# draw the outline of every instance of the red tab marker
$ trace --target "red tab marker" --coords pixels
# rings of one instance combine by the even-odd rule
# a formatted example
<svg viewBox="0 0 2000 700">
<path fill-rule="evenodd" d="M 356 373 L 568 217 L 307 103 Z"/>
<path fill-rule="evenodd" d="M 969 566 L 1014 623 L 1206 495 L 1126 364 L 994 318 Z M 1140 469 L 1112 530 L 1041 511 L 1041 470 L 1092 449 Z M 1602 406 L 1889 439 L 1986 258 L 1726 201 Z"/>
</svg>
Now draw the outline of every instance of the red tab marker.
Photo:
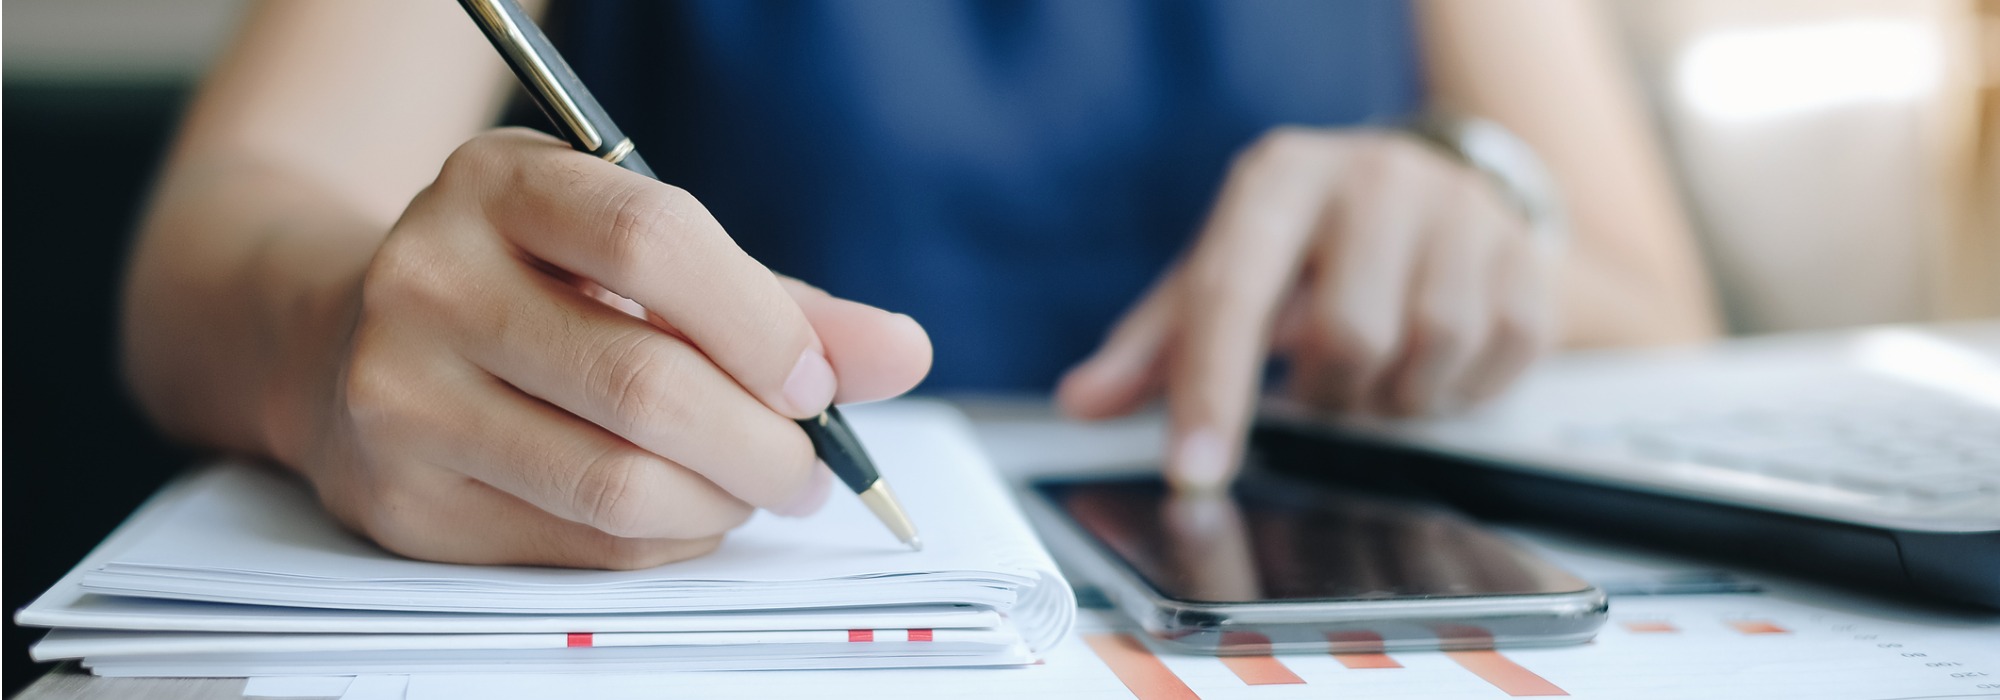
<svg viewBox="0 0 2000 700">
<path fill-rule="evenodd" d="M 872 629 L 857 629 L 848 631 L 848 642 L 870 642 L 874 641 L 874 634 Z"/>
<path fill-rule="evenodd" d="M 593 647 L 593 633 L 567 633 L 567 647 Z"/>
<path fill-rule="evenodd" d="M 908 631 L 908 641 L 913 642 L 932 642 L 934 637 L 934 633 L 932 629 L 912 629 Z"/>
</svg>

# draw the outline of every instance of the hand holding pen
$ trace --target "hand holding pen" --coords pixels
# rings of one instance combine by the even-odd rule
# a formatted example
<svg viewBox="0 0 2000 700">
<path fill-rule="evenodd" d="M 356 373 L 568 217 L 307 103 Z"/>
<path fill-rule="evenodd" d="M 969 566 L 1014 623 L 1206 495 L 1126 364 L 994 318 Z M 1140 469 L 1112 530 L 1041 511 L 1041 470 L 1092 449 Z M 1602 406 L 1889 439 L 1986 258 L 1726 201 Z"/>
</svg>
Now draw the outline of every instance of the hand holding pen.
<svg viewBox="0 0 2000 700">
<path fill-rule="evenodd" d="M 627 136 L 616 126 L 536 25 L 514 0 L 461 0 L 462 5 L 508 64 L 539 107 L 573 148 L 648 178 L 658 179 Z M 886 481 L 881 479 L 866 452 L 836 409 L 829 408 L 798 421 L 820 458 L 902 542 L 917 550 L 922 548 L 917 532 Z M 792 409 L 824 404 L 832 398 L 817 395 L 824 360 L 810 350 L 801 357 L 784 387 Z M 794 395 L 794 380 L 805 382 L 810 400 Z M 832 379 L 829 365 L 824 379 Z"/>
<path fill-rule="evenodd" d="M 269 315 L 290 325 L 271 337 L 283 365 L 266 379 L 261 450 L 305 476 L 334 516 L 388 549 L 416 558 L 463 563 L 639 568 L 704 554 L 759 508 L 793 516 L 811 512 L 826 499 L 834 479 L 799 420 L 818 419 L 831 403 L 888 398 L 912 388 L 928 370 L 931 349 L 923 330 L 910 318 L 840 299 L 772 272 L 745 254 L 694 196 L 530 130 L 500 128 L 461 145 L 382 237 L 363 245 L 331 244 L 347 237 L 277 237 L 269 256 L 316 261 L 319 285 Z M 332 212 L 320 217 L 328 225 L 370 225 Z M 893 546 L 884 532 L 854 533 Z"/>
</svg>

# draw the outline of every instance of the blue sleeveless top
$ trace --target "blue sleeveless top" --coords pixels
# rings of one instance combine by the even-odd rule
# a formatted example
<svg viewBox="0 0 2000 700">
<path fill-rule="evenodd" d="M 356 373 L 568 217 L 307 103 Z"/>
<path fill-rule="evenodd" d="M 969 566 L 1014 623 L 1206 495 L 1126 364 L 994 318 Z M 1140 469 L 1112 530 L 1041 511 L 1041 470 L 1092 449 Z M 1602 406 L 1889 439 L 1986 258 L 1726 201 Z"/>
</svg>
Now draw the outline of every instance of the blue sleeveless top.
<svg viewBox="0 0 2000 700">
<path fill-rule="evenodd" d="M 570 62 L 663 178 L 697 195 L 749 253 L 772 268 L 844 296 L 915 316 L 931 333 L 937 360 L 924 390 L 1046 389 L 1067 367 L 1084 357 L 1197 230 L 1234 152 L 1276 124 L 1332 125 L 1392 121 L 1412 112 L 1422 97 L 1410 16 L 1400 0 L 730 0 L 604 1 L 556 2 L 550 29 Z"/>
</svg>

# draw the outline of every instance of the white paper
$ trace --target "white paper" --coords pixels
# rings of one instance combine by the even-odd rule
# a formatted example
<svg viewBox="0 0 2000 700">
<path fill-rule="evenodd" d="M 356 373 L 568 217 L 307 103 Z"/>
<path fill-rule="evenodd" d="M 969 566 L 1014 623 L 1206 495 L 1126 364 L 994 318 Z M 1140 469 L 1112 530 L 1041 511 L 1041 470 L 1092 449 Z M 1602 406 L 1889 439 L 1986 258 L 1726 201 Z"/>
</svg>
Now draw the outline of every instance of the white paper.
<svg viewBox="0 0 2000 700">
<path fill-rule="evenodd" d="M 881 591 L 871 577 L 906 576 L 920 579 L 940 573 L 984 575 L 996 581 L 1032 580 L 1052 564 L 987 467 L 962 420 L 940 405 L 918 404 L 857 408 L 851 419 L 925 535 L 926 550 L 912 553 L 890 538 L 856 498 L 835 498 L 814 518 L 789 519 L 762 513 L 729 537 L 717 553 L 642 571 L 590 571 L 529 567 L 479 567 L 416 561 L 391 555 L 342 530 L 316 506 L 307 489 L 285 477 L 245 468 L 225 468 L 198 477 L 203 483 L 159 525 L 124 552 L 85 575 L 84 588 L 97 592 L 151 594 L 154 589 L 213 582 L 242 584 L 241 589 L 277 591 L 271 597 L 338 605 L 348 594 L 387 591 L 423 602 L 400 607 L 436 610 L 490 605 L 511 612 L 658 609 L 653 601 L 664 600 L 679 610 L 735 606 L 734 599 L 759 600 L 761 591 L 793 589 L 820 592 L 842 587 Z M 348 607 L 398 610 L 393 602 L 362 601 Z M 176 591 L 169 597 L 208 600 L 229 596 Z M 547 596 L 549 591 L 592 594 Z"/>
<path fill-rule="evenodd" d="M 1000 667 L 1030 664 L 1039 658 L 1023 644 L 972 655 L 948 645 L 886 644 L 865 653 L 848 644 L 805 646 L 754 645 L 680 648 L 668 654 L 652 648 L 624 648 L 507 650 L 463 650 L 212 655 L 174 654 L 86 657 L 82 663 L 95 674 L 110 677 L 235 677 L 272 675 L 389 674 L 449 673 L 460 674 L 584 674 L 674 671 L 769 671 L 949 667 Z"/>
<path fill-rule="evenodd" d="M 638 674 L 448 675 L 412 675 L 406 700 L 492 700 L 564 698 L 587 698 L 591 700 L 657 700 L 661 698 L 696 698 L 764 700 L 770 698 L 795 698 L 879 700 L 979 697 L 1035 699 L 1131 697 L 1117 678 L 1095 658 L 1079 637 L 1071 636 L 1049 652 L 1040 664 L 1003 668 L 896 669 L 816 671 L 736 672 L 727 671 Z"/>
<path fill-rule="evenodd" d="M 86 594 L 76 584 L 76 577 L 67 577 L 16 617 L 18 624 L 43 627 L 187 632 L 312 633 L 509 633 L 754 631 L 796 629 L 915 628 L 992 628 L 1002 619 L 991 609 L 970 607 L 906 606 L 797 610 L 778 617 L 764 612 L 646 613 L 583 615 L 516 615 L 339 610 L 210 603 Z"/>
<path fill-rule="evenodd" d="M 576 635 L 561 633 L 515 634 L 264 634 L 144 632 L 61 629 L 53 631 L 36 646 L 36 659 L 162 655 L 319 654 L 354 651 L 479 650 L 570 650 Z M 830 645 L 864 654 L 875 648 L 852 641 L 850 630 L 827 630 L 601 633 L 588 635 L 591 648 L 626 647 L 674 648 L 680 654 L 687 647 L 730 645 L 762 645 L 776 649 L 783 646 Z M 1020 641 L 1020 634 L 1007 625 L 993 629 L 926 629 L 928 650 L 968 654 L 979 654 L 1001 650 Z M 909 629 L 870 630 L 873 644 L 908 643 Z"/>
<path fill-rule="evenodd" d="M 367 675 L 356 677 L 341 696 L 341 700 L 405 700 L 409 677 L 404 675 Z"/>
<path fill-rule="evenodd" d="M 1994 679 L 2000 668 L 2000 621 L 1925 615 L 1850 599 L 1828 607 L 1781 596 L 1733 594 L 1641 597 L 1616 601 L 1610 623 L 1592 644 L 1501 650 L 1497 656 L 1564 694 L 1577 699 L 1656 700 L 1703 698 L 1713 700 L 1883 700 L 1887 698 L 1995 696 Z M 1092 635 L 1135 634 L 1125 622 L 1104 611 L 1084 611 L 1074 636 L 1051 651 L 1041 665 L 1017 668 L 748 673 L 666 673 L 594 675 L 413 675 L 406 700 L 525 700 L 558 697 L 622 700 L 693 697 L 706 698 L 812 697 L 822 700 L 931 700 L 935 698 L 1075 698 L 1130 697 L 1134 694 L 1084 640 Z M 1146 644 L 1174 683 L 1207 700 L 1283 700 L 1297 698 L 1391 698 L 1405 700 L 1448 700 L 1509 696 L 1495 681 L 1446 652 L 1390 652 L 1395 668 L 1354 668 L 1327 654 L 1287 654 L 1270 657 L 1294 678 L 1258 686 L 1219 657 L 1177 654 Z M 1764 622 L 1784 632 L 1748 634 L 1735 623 Z M 1172 687 L 1157 687 L 1140 697 L 1180 697 Z M 1642 631 L 1666 624 L 1675 631 Z"/>
<path fill-rule="evenodd" d="M 903 549 L 856 499 L 836 494 L 822 513 L 804 520 L 759 515 L 709 556 L 643 571 L 621 572 L 451 565 L 402 559 L 345 532 L 321 511 L 301 482 L 264 470 L 226 464 L 193 476 L 164 491 L 65 579 L 17 617 L 22 624 L 148 631 L 59 630 L 35 649 L 38 658 L 82 657 L 101 673 L 152 675 L 381 672 L 491 667 L 494 663 L 527 663 L 544 672 L 611 665 L 638 668 L 786 668 L 787 653 L 811 654 L 804 667 L 1025 663 L 1063 637 L 1074 618 L 1074 597 L 974 442 L 964 418 L 942 403 L 896 402 L 852 409 L 848 416 L 921 530 L 927 546 L 921 553 Z M 863 664 L 853 660 L 883 653 L 848 644 L 782 643 L 749 653 L 677 654 L 666 662 L 597 649 L 586 663 L 549 641 L 551 633 L 676 634 L 742 633 L 777 638 L 810 630 L 935 629 L 939 641 Z M 412 660 L 367 655 L 371 650 L 434 649 L 433 656 Z M 487 657 L 473 652 L 496 647 L 521 652 Z M 947 630 L 986 635 L 975 644 Z M 310 658 L 315 651 L 358 653 Z M 399 633 L 399 639 L 369 638 L 374 633 Z"/>
</svg>

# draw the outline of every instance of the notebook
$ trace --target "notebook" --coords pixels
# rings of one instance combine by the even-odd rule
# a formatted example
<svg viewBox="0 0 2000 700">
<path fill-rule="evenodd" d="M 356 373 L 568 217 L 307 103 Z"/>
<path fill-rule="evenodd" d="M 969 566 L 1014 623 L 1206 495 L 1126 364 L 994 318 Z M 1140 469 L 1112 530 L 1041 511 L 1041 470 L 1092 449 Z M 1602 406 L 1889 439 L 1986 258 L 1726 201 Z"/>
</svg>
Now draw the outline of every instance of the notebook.
<svg viewBox="0 0 2000 700">
<path fill-rule="evenodd" d="M 268 469 L 227 463 L 204 468 L 167 487 L 59 584 L 16 616 L 19 624 L 57 628 L 33 650 L 39 660 L 78 658 L 101 675 L 197 676 L 488 671 L 695 670 L 1030 664 L 1066 634 L 1075 617 L 1074 596 L 980 451 L 965 419 L 943 403 L 904 401 L 853 408 L 847 416 L 923 531 L 925 550 L 904 549 L 853 497 L 837 493 L 819 515 L 797 520 L 760 513 L 706 557 L 633 572 L 440 564 L 400 558 L 340 529 L 316 504 L 304 483 Z"/>
</svg>

